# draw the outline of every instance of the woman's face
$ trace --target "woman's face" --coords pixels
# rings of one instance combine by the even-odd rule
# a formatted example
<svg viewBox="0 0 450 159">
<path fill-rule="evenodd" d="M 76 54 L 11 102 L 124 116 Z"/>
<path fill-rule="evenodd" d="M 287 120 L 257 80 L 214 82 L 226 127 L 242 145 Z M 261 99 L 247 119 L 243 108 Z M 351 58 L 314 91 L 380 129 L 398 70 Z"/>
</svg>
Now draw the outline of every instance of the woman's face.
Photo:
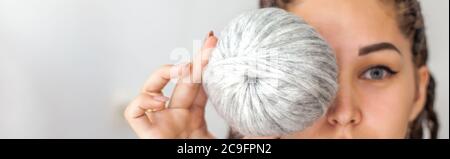
<svg viewBox="0 0 450 159">
<path fill-rule="evenodd" d="M 287 10 L 302 17 L 318 31 L 334 50 L 337 58 L 339 69 L 339 82 L 340 86 L 337 97 L 329 109 L 326 115 L 309 128 L 304 131 L 281 137 L 285 138 L 405 138 L 408 128 L 408 123 L 415 119 L 423 107 L 425 99 L 425 91 L 428 80 L 428 72 L 426 67 L 415 69 L 412 59 L 411 46 L 410 41 L 401 33 L 396 20 L 396 14 L 392 4 L 379 0 L 298 0 L 288 6 Z"/>
</svg>

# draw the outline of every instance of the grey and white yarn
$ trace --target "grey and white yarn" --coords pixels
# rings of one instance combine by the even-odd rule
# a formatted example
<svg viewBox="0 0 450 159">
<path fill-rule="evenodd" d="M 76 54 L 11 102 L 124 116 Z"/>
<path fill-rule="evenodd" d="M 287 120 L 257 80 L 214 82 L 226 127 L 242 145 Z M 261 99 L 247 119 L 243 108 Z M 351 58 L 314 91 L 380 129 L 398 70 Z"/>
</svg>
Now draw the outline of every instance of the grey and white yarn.
<svg viewBox="0 0 450 159">
<path fill-rule="evenodd" d="M 308 127 L 325 113 L 331 102 L 334 98 L 338 88 L 337 79 L 337 66 L 335 57 L 328 45 L 314 29 L 299 17 L 280 9 L 267 8 L 248 12 L 241 15 L 232 21 L 223 31 L 216 48 L 213 52 L 208 65 L 203 74 L 203 85 L 208 97 L 208 105 L 213 105 L 221 116 L 228 122 L 233 129 L 244 135 L 256 136 L 280 135 L 303 130 Z"/>
</svg>

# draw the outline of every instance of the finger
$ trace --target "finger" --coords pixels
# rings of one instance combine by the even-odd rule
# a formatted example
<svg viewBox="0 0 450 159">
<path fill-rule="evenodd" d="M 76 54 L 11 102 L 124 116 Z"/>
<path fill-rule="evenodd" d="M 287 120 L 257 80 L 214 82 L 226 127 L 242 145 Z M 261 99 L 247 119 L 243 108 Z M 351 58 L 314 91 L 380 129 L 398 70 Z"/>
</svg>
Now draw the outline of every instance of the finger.
<svg viewBox="0 0 450 159">
<path fill-rule="evenodd" d="M 214 48 L 216 47 L 218 40 L 215 36 L 213 32 L 211 31 L 209 35 L 209 38 L 206 40 L 204 45 L 202 49 L 202 56 L 203 54 L 202 61 L 202 71 L 208 63 L 209 61 L 209 59 Z M 207 97 L 204 91 L 202 85 L 198 91 L 196 98 L 194 101 L 193 105 L 194 107 L 204 109 L 205 106 L 207 101 Z"/>
<path fill-rule="evenodd" d="M 208 36 L 208 37 L 203 46 L 201 51 L 202 53 L 202 64 L 203 66 L 207 64 L 211 55 L 211 54 L 216 46 L 218 41 L 217 37 L 215 37 L 214 32 L 211 31 Z"/>
<path fill-rule="evenodd" d="M 141 103 L 143 104 L 140 104 L 140 108 L 148 112 L 149 111 L 159 111 L 165 108 L 166 103 L 169 99 L 168 97 L 162 96 L 161 95 L 155 96 L 151 96 L 147 95 L 147 97 L 145 97 L 149 99 L 143 99 L 146 100 Z"/>
<path fill-rule="evenodd" d="M 182 71 L 183 76 L 186 75 L 192 79 L 191 81 L 178 82 L 173 92 L 169 106 L 169 108 L 190 108 L 195 100 L 198 92 L 201 85 L 201 76 L 203 68 L 203 63 L 207 63 L 212 50 L 215 46 L 217 42 L 217 38 L 215 37 L 213 32 L 210 32 L 203 46 L 199 57 L 198 54 L 194 59 L 193 64 L 187 65 L 185 67 Z M 204 56 L 209 57 L 204 59 L 203 58 Z"/>
<path fill-rule="evenodd" d="M 194 56 L 193 61 L 193 77 L 192 75 L 193 82 L 197 83 L 201 83 L 201 76 L 205 66 L 208 64 L 210 56 L 214 49 L 218 41 L 214 34 L 214 32 L 210 31 L 199 53 Z"/>
<path fill-rule="evenodd" d="M 154 127 L 152 122 L 149 120 L 145 114 L 145 110 L 150 109 L 158 108 L 159 109 L 163 109 L 165 104 L 164 105 L 165 102 L 159 98 L 149 97 L 151 96 L 146 94 L 142 94 L 139 96 L 129 104 L 125 111 L 125 117 L 131 127 L 134 131 L 139 137 L 143 138 L 147 136 L 153 132 Z"/>
<path fill-rule="evenodd" d="M 170 81 L 171 77 L 171 72 L 173 72 L 173 65 L 164 65 L 161 67 L 152 74 L 145 83 L 143 89 L 142 87 L 142 92 L 151 93 L 159 93 L 167 84 Z"/>
<path fill-rule="evenodd" d="M 217 42 L 217 38 L 214 33 L 215 32 L 211 31 L 208 34 L 207 40 L 205 40 L 205 42 L 203 46 L 203 49 L 210 48 L 214 48 L 216 46 Z"/>
<path fill-rule="evenodd" d="M 186 80 L 186 77 L 189 78 L 191 73 L 192 68 L 192 64 L 188 64 L 188 65 L 183 66 L 183 75 L 184 79 L 178 81 L 173 91 L 172 96 L 169 103 L 169 108 L 185 108 L 185 109 L 189 108 L 192 104 L 195 98 L 198 91 L 198 89 L 200 85 L 199 83 L 195 83 L 189 80 L 190 79 Z"/>
<path fill-rule="evenodd" d="M 142 93 L 134 100 L 133 100 L 127 108 L 126 113 L 126 117 L 130 119 L 136 119 L 141 117 L 144 116 L 146 111 L 149 110 L 161 110 L 165 108 L 165 104 L 168 99 L 167 97 L 161 96 L 153 96 L 148 94 Z"/>
</svg>

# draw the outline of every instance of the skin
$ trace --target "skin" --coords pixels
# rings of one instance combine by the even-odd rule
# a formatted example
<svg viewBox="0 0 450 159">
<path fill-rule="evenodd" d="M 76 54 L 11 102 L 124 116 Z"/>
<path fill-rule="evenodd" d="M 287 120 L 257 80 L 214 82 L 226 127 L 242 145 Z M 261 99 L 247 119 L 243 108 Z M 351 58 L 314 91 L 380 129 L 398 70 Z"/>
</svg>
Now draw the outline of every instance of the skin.
<svg viewBox="0 0 450 159">
<path fill-rule="evenodd" d="M 336 98 L 325 115 L 306 130 L 282 136 L 258 137 L 245 137 L 249 138 L 405 138 L 408 130 L 408 124 L 414 120 L 423 109 L 426 99 L 426 88 L 429 78 L 429 72 L 426 66 L 416 68 L 412 60 L 411 44 L 409 39 L 399 29 L 393 6 L 379 0 L 298 0 L 286 6 L 286 10 L 302 17 L 319 32 L 335 51 L 339 68 L 339 90 Z M 125 116 L 132 128 L 140 138 L 214 138 L 208 131 L 204 117 L 204 112 L 206 97 L 200 84 L 182 82 L 177 84 L 170 99 L 162 96 L 161 90 L 170 78 L 171 71 L 176 73 L 180 77 L 189 77 L 193 65 L 183 66 L 184 68 L 165 65 L 152 74 L 141 93 L 127 108 Z M 205 42 L 204 47 L 199 58 L 206 59 L 217 42 L 217 38 L 209 36 Z M 207 60 L 201 60 L 201 66 L 207 66 Z M 169 108 L 164 109 L 164 105 L 168 102 Z M 154 112 L 144 112 L 149 109 L 154 109 Z M 194 79 L 201 77 L 197 76 L 190 76 Z"/>
</svg>

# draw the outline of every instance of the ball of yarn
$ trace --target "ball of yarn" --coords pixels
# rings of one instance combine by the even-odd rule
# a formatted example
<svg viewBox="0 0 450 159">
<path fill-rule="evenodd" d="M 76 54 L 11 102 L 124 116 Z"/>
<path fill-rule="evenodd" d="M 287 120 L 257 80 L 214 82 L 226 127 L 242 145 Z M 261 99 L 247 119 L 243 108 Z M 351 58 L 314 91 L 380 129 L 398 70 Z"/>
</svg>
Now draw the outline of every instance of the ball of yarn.
<svg viewBox="0 0 450 159">
<path fill-rule="evenodd" d="M 331 102 L 334 98 L 338 88 L 337 79 L 337 66 L 335 57 L 328 45 L 314 29 L 299 17 L 280 9 L 268 8 L 248 12 L 239 16 L 230 23 L 223 31 L 216 48 L 211 55 L 209 63 L 203 74 L 203 85 L 208 98 L 208 105 L 212 105 L 217 111 L 233 129 L 244 135 L 253 136 L 261 136 L 282 135 L 303 130 L 314 123 L 317 119 L 323 116 Z"/>
</svg>

